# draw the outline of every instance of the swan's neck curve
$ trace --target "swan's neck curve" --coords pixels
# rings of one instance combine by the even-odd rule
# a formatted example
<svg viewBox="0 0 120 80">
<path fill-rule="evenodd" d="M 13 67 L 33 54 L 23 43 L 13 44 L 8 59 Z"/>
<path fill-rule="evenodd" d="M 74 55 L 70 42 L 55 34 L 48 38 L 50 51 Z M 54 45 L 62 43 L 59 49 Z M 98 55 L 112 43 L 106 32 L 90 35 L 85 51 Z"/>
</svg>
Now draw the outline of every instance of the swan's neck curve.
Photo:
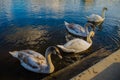
<svg viewBox="0 0 120 80">
<path fill-rule="evenodd" d="M 54 70 L 54 65 L 52 64 L 51 57 L 51 52 L 49 52 L 48 49 L 45 53 L 45 58 L 46 58 L 49 70 L 49 73 L 52 73 Z"/>
<path fill-rule="evenodd" d="M 94 35 L 90 32 L 88 36 L 87 37 L 87 42 L 91 44 L 92 44 L 91 36 Z"/>
<path fill-rule="evenodd" d="M 105 19 L 105 14 L 106 10 L 104 8 L 102 11 L 101 17 Z"/>
<path fill-rule="evenodd" d="M 86 24 L 85 25 L 85 30 L 87 35 L 89 35 L 88 27 L 90 26 L 93 30 L 94 32 L 95 27 L 92 23 L 88 23 Z"/>
<path fill-rule="evenodd" d="M 88 27 L 90 25 L 85 25 L 85 31 L 87 35 L 89 34 Z"/>
</svg>

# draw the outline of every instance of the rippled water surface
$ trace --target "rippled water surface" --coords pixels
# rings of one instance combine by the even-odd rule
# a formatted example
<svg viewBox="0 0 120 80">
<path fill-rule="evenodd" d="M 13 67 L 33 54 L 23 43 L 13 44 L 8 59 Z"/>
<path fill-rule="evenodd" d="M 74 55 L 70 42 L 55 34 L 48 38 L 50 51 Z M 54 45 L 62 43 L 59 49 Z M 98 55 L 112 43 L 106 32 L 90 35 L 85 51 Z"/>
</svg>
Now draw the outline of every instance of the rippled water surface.
<svg viewBox="0 0 120 80">
<path fill-rule="evenodd" d="M 13 50 L 17 50 L 30 49 L 37 51 L 44 55 L 44 53 L 47 47 L 59 44 L 63 44 L 66 43 L 68 39 L 65 37 L 69 37 L 70 35 L 66 30 L 65 28 L 64 21 L 66 21 L 79 24 L 83 26 L 87 22 L 86 17 L 87 16 L 93 13 L 95 13 L 101 15 L 101 11 L 103 7 L 107 7 L 109 9 L 106 13 L 106 18 L 103 24 L 103 29 L 100 31 L 96 30 L 96 33 L 94 38 L 93 39 L 93 44 L 91 48 L 87 51 L 84 53 L 91 53 L 99 49 L 100 48 L 104 48 L 107 50 L 114 51 L 120 48 L 120 0 L 0 0 L 0 80 L 39 80 L 44 77 L 48 75 L 44 74 L 39 74 L 30 72 L 26 70 L 22 67 L 20 66 L 19 61 L 12 57 L 8 52 Z M 55 66 L 55 71 L 59 70 L 76 61 L 80 59 L 80 54 L 74 55 L 75 54 L 69 55 L 65 55 L 65 53 L 63 53 L 64 58 L 65 59 L 61 60 L 56 56 L 52 56 L 52 59 L 56 59 L 53 62 Z"/>
</svg>

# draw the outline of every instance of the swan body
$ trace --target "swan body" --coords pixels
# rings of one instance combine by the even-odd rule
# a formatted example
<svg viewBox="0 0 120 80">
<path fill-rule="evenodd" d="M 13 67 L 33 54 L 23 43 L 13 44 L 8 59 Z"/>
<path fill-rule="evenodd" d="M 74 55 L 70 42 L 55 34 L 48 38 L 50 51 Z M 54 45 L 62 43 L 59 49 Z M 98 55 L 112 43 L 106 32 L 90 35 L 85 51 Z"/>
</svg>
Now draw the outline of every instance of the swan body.
<svg viewBox="0 0 120 80">
<path fill-rule="evenodd" d="M 94 36 L 94 32 L 92 30 L 87 37 L 87 41 L 86 41 L 82 39 L 76 38 L 70 41 L 63 45 L 58 45 L 56 46 L 60 48 L 65 52 L 70 52 L 77 53 L 87 50 L 92 44 L 92 40 L 89 38 Z"/>
<path fill-rule="evenodd" d="M 59 52 L 60 51 L 56 49 L 58 48 L 52 47 L 48 47 L 50 48 L 47 48 L 45 53 L 45 57 L 41 54 L 32 50 L 25 50 L 17 51 L 9 52 L 11 55 L 19 60 L 21 64 L 24 68 L 33 72 L 40 73 L 52 73 L 54 70 L 54 65 L 52 63 L 51 58 L 51 54 L 54 53 L 55 55 L 56 53 L 57 55 L 58 53 L 60 58 L 62 56 L 59 54 Z M 55 52 L 56 51 L 58 52 Z"/>
<path fill-rule="evenodd" d="M 96 14 L 91 14 L 93 15 L 87 16 L 88 21 L 98 23 L 99 22 L 103 22 L 104 20 L 105 19 L 100 16 Z"/>
<path fill-rule="evenodd" d="M 87 37 L 88 33 L 89 35 L 88 26 L 92 26 L 90 27 L 94 28 L 94 25 L 90 23 L 87 23 L 85 26 L 85 27 L 80 26 L 79 24 L 69 23 L 65 21 L 64 21 L 66 28 L 68 31 L 69 32 L 72 34 L 76 35 L 77 36 Z"/>
<path fill-rule="evenodd" d="M 107 9 L 105 6 L 102 11 L 102 15 L 101 16 L 96 14 L 93 14 L 89 16 L 87 16 L 87 18 L 89 22 L 102 23 L 104 21 L 105 17 L 105 12 Z"/>
</svg>

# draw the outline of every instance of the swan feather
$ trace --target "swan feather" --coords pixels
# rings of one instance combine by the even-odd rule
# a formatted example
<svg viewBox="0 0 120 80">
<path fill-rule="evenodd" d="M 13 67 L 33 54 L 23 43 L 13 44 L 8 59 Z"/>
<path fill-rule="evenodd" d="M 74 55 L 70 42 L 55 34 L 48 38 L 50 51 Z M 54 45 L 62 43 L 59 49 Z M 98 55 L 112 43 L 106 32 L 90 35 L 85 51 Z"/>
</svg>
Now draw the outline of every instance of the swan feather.
<svg viewBox="0 0 120 80">
<path fill-rule="evenodd" d="M 80 36 L 86 37 L 88 35 L 86 34 L 90 34 L 88 33 L 90 32 L 86 33 L 85 28 L 84 28 L 78 24 L 73 24 L 72 22 L 72 24 L 65 22 L 66 29 L 71 33 L 75 35 Z"/>
<path fill-rule="evenodd" d="M 39 72 L 37 73 L 42 72 L 47 72 L 45 71 L 46 69 L 44 68 L 47 68 L 47 63 L 45 57 L 39 53 L 32 50 L 23 50 L 21 51 L 17 51 L 18 55 L 18 59 L 20 60 L 22 66 L 26 69 L 31 70 L 29 71 Z M 14 52 L 13 51 L 13 53 L 14 53 Z"/>
<path fill-rule="evenodd" d="M 72 52 L 76 53 L 81 52 L 87 49 L 92 45 L 82 39 L 76 38 L 72 40 L 63 45 L 56 45 L 60 48 L 64 50 L 62 51 L 68 52 Z"/>
<path fill-rule="evenodd" d="M 87 17 L 88 21 L 93 22 L 100 22 L 105 21 L 103 20 L 105 19 L 100 16 L 96 14 L 93 14 Z"/>
<path fill-rule="evenodd" d="M 51 54 L 50 48 L 51 50 L 55 50 L 51 47 L 50 47 L 48 48 L 47 49 L 45 54 L 47 55 L 45 57 L 41 54 L 32 50 L 25 50 L 17 51 L 9 52 L 12 56 L 20 60 L 20 64 L 26 69 L 37 73 L 50 73 L 54 71 L 54 67 L 51 61 L 51 60 L 50 56 L 48 60 L 48 56 L 52 55 Z"/>
</svg>

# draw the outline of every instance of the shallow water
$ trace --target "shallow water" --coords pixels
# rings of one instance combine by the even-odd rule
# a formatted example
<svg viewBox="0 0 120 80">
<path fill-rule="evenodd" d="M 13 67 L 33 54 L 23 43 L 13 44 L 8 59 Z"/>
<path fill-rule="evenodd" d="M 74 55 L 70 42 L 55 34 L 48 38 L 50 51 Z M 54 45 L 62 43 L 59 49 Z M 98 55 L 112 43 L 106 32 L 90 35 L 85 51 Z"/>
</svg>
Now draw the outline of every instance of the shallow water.
<svg viewBox="0 0 120 80">
<path fill-rule="evenodd" d="M 103 29 L 100 31 L 96 30 L 96 33 L 94 38 L 93 39 L 93 44 L 91 48 L 87 51 L 83 53 L 89 54 L 96 51 L 97 50 L 104 47 L 107 50 L 114 51 L 120 48 L 120 4 L 120 0 L 13 0 L 0 0 L 0 80 L 30 80 L 38 80 L 48 75 L 44 74 L 38 74 L 30 72 L 26 70 L 22 67 L 20 66 L 19 61 L 12 57 L 8 52 L 13 50 L 17 50 L 30 49 L 37 51 L 44 55 L 44 53 L 47 47 L 59 44 L 64 44 L 68 40 L 65 38 L 70 36 L 71 39 L 71 37 L 69 33 L 68 34 L 65 28 L 64 21 L 75 23 L 79 24 L 83 26 L 87 22 L 86 17 L 87 16 L 93 13 L 95 13 L 101 15 L 101 11 L 103 7 L 107 7 L 109 9 L 106 13 L 106 18 L 103 24 Z M 76 55 L 74 54 L 65 55 L 65 53 L 62 53 L 65 59 L 61 60 L 56 56 L 52 56 L 53 59 L 55 59 L 53 62 L 56 68 L 55 71 L 59 70 L 76 61 L 81 59 L 81 55 L 79 54 Z"/>
</svg>

